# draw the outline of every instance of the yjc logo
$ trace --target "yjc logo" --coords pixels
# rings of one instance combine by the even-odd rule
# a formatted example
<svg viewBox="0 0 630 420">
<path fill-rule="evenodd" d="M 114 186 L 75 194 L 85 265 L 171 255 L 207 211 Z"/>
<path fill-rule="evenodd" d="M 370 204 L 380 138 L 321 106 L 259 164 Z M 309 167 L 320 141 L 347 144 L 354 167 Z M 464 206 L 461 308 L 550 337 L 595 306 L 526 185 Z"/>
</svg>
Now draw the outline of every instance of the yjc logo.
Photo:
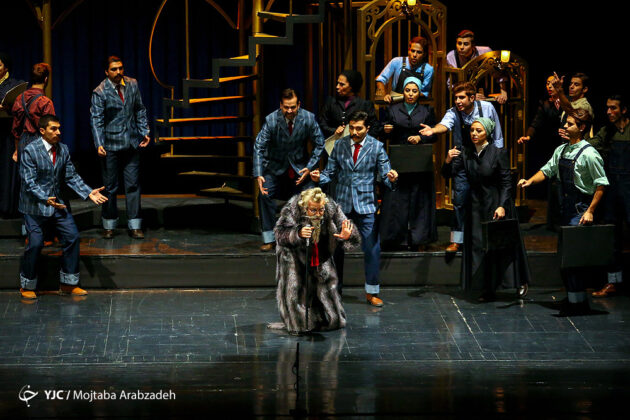
<svg viewBox="0 0 630 420">
<path fill-rule="evenodd" d="M 25 402 L 28 408 L 29 407 L 30 407 L 29 401 L 38 395 L 38 392 L 36 392 L 30 391 L 30 385 L 26 385 L 21 388 L 21 389 L 18 395 L 19 399 Z"/>
</svg>

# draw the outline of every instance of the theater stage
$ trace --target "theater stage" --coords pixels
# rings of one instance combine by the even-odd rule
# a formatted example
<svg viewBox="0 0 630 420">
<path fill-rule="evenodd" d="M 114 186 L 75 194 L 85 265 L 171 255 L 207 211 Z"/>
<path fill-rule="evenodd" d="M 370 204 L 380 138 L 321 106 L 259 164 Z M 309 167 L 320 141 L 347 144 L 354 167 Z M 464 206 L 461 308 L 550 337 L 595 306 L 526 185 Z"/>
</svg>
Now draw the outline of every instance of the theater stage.
<svg viewBox="0 0 630 420">
<path fill-rule="evenodd" d="M 627 295 L 598 301 L 591 306 L 603 313 L 587 317 L 555 318 L 552 303 L 565 296 L 561 290 L 534 288 L 523 302 L 503 293 L 497 303 L 475 304 L 452 287 L 383 288 L 384 307 L 379 309 L 364 304 L 361 288 L 346 288 L 343 300 L 349 324 L 345 330 L 295 337 L 266 329 L 266 322 L 278 321 L 273 288 L 204 290 L 102 290 L 80 299 L 46 294 L 32 304 L 21 303 L 15 291 L 0 292 L 0 407 L 1 417 L 138 418 L 164 416 L 180 418 L 290 417 L 297 407 L 313 418 L 342 417 L 357 418 L 386 417 L 461 418 L 499 416 L 511 418 L 619 418 L 626 407 L 630 386 L 630 304 Z M 162 391 L 176 398 L 171 400 L 129 400 L 138 390 L 146 397 Z M 298 342 L 300 347 L 298 392 L 293 368 Z M 45 391 L 62 391 L 57 399 L 47 399 Z"/>
<path fill-rule="evenodd" d="M 89 288 L 115 289 L 169 287 L 254 287 L 275 285 L 275 254 L 259 252 L 260 236 L 254 233 L 251 204 L 199 197 L 191 195 L 171 196 L 143 196 L 143 215 L 146 228 L 146 241 L 132 240 L 122 228 L 113 240 L 102 239 L 98 228 L 100 212 L 93 204 L 80 201 L 72 201 L 73 213 L 81 232 L 81 277 L 83 285 Z M 443 251 L 449 240 L 449 212 L 438 212 L 438 240 L 424 252 L 409 251 L 383 252 L 381 267 L 384 286 L 457 286 L 460 282 L 461 255 L 448 255 Z M 529 201 L 529 213 L 534 214 L 522 227 L 535 286 L 557 287 L 561 285 L 556 255 L 557 235 L 545 228 L 545 207 L 543 202 Z M 0 258 L 3 268 L 0 272 L 0 289 L 15 289 L 24 240 L 19 236 L 20 220 L 0 221 L 0 254 Z M 45 258 L 39 277 L 43 288 L 56 288 L 58 263 L 61 250 L 58 243 L 44 249 Z M 363 278 L 362 253 L 347 253 L 346 284 L 360 286 Z M 119 200 L 121 215 L 121 226 L 125 226 L 124 200 Z M 604 281 L 601 277 L 596 278 L 593 287 Z"/>
</svg>

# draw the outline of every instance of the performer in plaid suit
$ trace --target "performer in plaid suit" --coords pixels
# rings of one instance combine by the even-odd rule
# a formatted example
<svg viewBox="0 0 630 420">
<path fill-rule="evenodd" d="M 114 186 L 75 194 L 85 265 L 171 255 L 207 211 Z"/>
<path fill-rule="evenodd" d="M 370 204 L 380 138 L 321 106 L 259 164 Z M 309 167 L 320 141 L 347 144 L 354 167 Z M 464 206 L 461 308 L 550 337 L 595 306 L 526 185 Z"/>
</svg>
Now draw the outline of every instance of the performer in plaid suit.
<svg viewBox="0 0 630 420">
<path fill-rule="evenodd" d="M 20 175 L 22 180 L 19 205 L 19 210 L 23 215 L 28 236 L 28 240 L 20 270 L 21 294 L 24 299 L 36 299 L 37 273 L 37 263 L 43 244 L 44 228 L 52 223 L 59 233 L 63 249 L 60 277 L 61 291 L 75 295 L 87 295 L 86 291 L 78 287 L 79 279 L 79 234 L 72 216 L 59 196 L 62 181 L 84 199 L 90 198 L 95 204 L 104 204 L 108 199 L 99 193 L 105 188 L 93 189 L 87 186 L 77 173 L 71 161 L 67 145 L 60 143 L 60 126 L 59 119 L 53 115 L 48 114 L 39 118 L 39 128 L 41 136 L 27 145 L 20 157 Z"/>
<path fill-rule="evenodd" d="M 357 111 L 349 117 L 350 136 L 338 139 L 325 169 L 321 174 L 318 170 L 311 172 L 311 179 L 323 185 L 330 183 L 333 179 L 337 180 L 336 190 L 333 195 L 335 200 L 342 208 L 344 212 L 358 227 L 362 240 L 366 281 L 365 286 L 367 302 L 375 306 L 383 306 L 383 301 L 378 297 L 379 289 L 380 242 L 378 231 L 375 225 L 376 200 L 374 187 L 377 173 L 389 188 L 394 189 L 398 176 L 397 172 L 392 169 L 383 144 L 367 134 L 369 127 L 365 124 L 369 117 L 365 111 Z M 338 288 L 341 292 L 343 270 L 343 250 L 336 255 L 336 263 L 339 280 Z"/>
<path fill-rule="evenodd" d="M 93 92 L 91 102 L 91 125 L 95 146 L 102 163 L 103 180 L 106 188 L 105 193 L 109 200 L 103 207 L 102 219 L 105 239 L 112 239 L 118 220 L 116 195 L 118 191 L 118 177 L 119 167 L 123 169 L 128 226 L 131 236 L 137 239 L 143 239 L 144 235 L 141 229 L 141 197 L 139 181 L 140 148 L 146 147 L 150 140 L 146 110 L 141 98 L 137 81 L 125 76 L 122 60 L 115 56 L 110 56 L 107 61 L 105 72 L 107 76 Z"/>
<path fill-rule="evenodd" d="M 310 172 L 318 166 L 324 143 L 323 135 L 314 115 L 310 112 L 300 108 L 299 98 L 293 89 L 284 89 L 281 95 L 280 108 L 267 116 L 264 124 L 255 141 L 253 159 L 253 174 L 257 179 L 260 192 L 259 199 L 262 227 L 263 244 L 260 249 L 264 251 L 272 251 L 275 238 L 273 230 L 276 223 L 276 209 L 275 198 L 290 197 L 308 188 L 312 187 L 312 183 L 308 177 Z M 310 138 L 313 143 L 313 150 L 309 158 L 306 141 Z"/>
</svg>

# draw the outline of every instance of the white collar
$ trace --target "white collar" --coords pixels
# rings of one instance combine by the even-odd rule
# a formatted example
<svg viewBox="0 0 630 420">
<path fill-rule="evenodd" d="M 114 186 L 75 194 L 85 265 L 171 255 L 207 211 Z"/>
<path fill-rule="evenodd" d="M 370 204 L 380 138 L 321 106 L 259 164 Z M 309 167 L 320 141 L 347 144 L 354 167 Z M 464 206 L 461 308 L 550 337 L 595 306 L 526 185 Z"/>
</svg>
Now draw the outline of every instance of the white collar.
<svg viewBox="0 0 630 420">
<path fill-rule="evenodd" d="M 486 143 L 480 146 L 475 145 L 476 152 L 478 157 L 482 151 L 489 145 L 489 142 L 486 142 Z"/>
<path fill-rule="evenodd" d="M 53 145 L 49 143 L 41 137 L 40 137 L 45 147 L 47 153 L 50 153 L 51 149 L 52 149 Z"/>
<path fill-rule="evenodd" d="M 363 147 L 367 138 L 367 135 L 366 135 L 361 142 L 357 143 L 360 144 L 362 148 Z M 350 138 L 350 144 L 352 147 L 355 143 L 351 137 Z"/>
</svg>

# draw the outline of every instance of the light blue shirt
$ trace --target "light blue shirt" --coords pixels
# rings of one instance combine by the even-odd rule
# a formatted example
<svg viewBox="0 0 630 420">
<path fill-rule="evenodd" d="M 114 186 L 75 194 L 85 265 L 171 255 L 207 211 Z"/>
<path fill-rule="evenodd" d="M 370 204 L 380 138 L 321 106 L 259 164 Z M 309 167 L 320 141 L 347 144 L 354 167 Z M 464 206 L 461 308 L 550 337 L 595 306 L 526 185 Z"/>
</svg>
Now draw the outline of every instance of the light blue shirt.
<svg viewBox="0 0 630 420">
<path fill-rule="evenodd" d="M 420 75 L 422 64 L 414 70 L 411 69 L 411 65 L 409 63 L 408 57 L 397 57 L 392 59 L 382 71 L 376 79 L 376 81 L 385 84 L 391 79 L 392 81 L 392 90 L 394 90 L 398 81 L 403 65 L 403 59 L 406 63 L 406 67 L 408 71 L 414 71 Z M 427 63 L 424 69 L 424 76 L 422 80 L 422 86 L 420 86 L 420 92 L 425 96 L 429 96 L 430 94 L 434 71 L 432 66 Z"/>
<path fill-rule="evenodd" d="M 495 123 L 495 128 L 492 134 L 493 144 L 498 148 L 503 148 L 504 142 L 502 131 L 498 115 L 494 107 L 490 102 L 484 101 L 479 101 L 475 100 L 475 105 L 472 112 L 468 114 L 461 112 L 465 125 L 471 125 L 480 115 L 479 108 L 480 106 L 484 117 L 492 119 Z M 439 124 L 445 126 L 453 135 L 453 142 L 455 146 L 462 146 L 462 141 L 460 127 L 461 123 L 456 108 L 453 107 L 448 110 Z"/>
</svg>

